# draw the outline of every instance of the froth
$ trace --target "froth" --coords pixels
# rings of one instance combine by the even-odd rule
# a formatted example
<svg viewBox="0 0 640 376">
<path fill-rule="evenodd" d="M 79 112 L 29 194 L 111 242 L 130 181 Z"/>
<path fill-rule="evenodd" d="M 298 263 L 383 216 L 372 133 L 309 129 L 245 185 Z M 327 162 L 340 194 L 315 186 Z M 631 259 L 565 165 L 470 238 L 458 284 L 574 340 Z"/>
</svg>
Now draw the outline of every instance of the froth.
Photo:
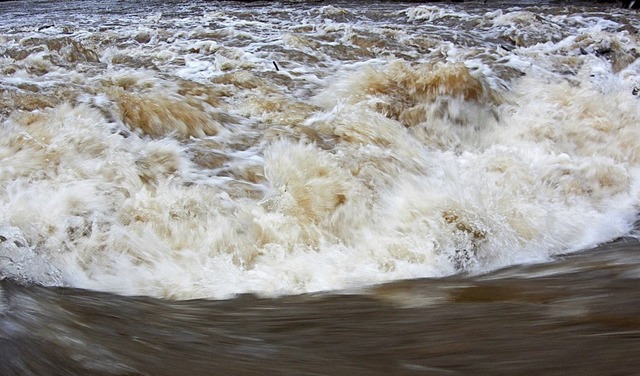
<svg viewBox="0 0 640 376">
<path fill-rule="evenodd" d="M 368 30 L 359 10 L 327 6 L 314 11 L 265 9 L 260 20 L 231 5 L 223 11 L 183 19 L 169 12 L 128 21 L 118 30 L 74 32 L 67 36 L 10 37 L 1 84 L 7 88 L 0 111 L 4 115 L 0 143 L 0 273 L 27 281 L 171 298 L 224 297 L 245 291 L 271 295 L 349 288 L 405 278 L 436 277 L 462 272 L 480 273 L 509 264 L 547 260 L 556 254 L 591 246 L 631 232 L 638 208 L 638 100 L 632 93 L 640 67 L 633 59 L 638 40 L 613 26 L 573 17 L 566 31 L 556 31 L 557 17 L 529 12 L 465 13 L 456 8 L 414 7 L 397 12 L 373 11 L 366 17 L 378 18 Z M 462 16 L 470 16 L 487 38 L 448 25 Z M 425 35 L 415 32 L 432 26 L 449 34 Z"/>
</svg>

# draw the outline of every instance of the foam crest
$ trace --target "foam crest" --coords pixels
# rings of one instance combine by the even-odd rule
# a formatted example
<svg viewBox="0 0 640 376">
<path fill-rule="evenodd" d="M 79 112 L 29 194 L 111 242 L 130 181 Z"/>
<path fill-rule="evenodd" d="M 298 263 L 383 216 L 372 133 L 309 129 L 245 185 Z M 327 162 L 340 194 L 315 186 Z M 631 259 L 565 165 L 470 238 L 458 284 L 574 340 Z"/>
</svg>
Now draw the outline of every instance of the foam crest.
<svg viewBox="0 0 640 376">
<path fill-rule="evenodd" d="M 374 99 L 386 99 L 386 103 L 374 102 L 386 115 L 398 118 L 402 116 L 404 111 L 422 102 L 432 102 L 441 97 L 447 97 L 460 98 L 465 101 L 474 102 L 483 101 L 497 103 L 500 99 L 498 94 L 482 82 L 481 78 L 474 77 L 466 66 L 462 64 L 418 64 L 410 65 L 402 61 L 393 61 L 380 69 L 368 66 L 332 86 L 328 92 L 335 93 L 340 96 L 319 96 L 325 106 L 334 103 L 337 98 L 353 103 Z M 395 108 L 392 103 L 398 103 Z"/>
<path fill-rule="evenodd" d="M 420 6 L 410 8 L 405 11 L 409 21 L 425 21 L 432 22 L 446 17 L 461 18 L 469 15 L 459 11 L 450 8 L 435 6 L 420 5 Z"/>
<path fill-rule="evenodd" d="M 400 61 L 393 61 L 381 69 L 367 66 L 332 85 L 325 93 L 318 96 L 318 102 L 326 108 L 334 105 L 339 101 L 354 104 L 366 105 L 387 117 L 398 121 L 404 126 L 410 128 L 414 134 L 427 144 L 442 149 L 455 148 L 466 143 L 470 145 L 479 142 L 480 133 L 495 126 L 498 121 L 498 107 L 504 100 L 497 90 L 492 89 L 482 76 L 476 77 L 464 64 L 424 64 L 410 65 Z"/>
<path fill-rule="evenodd" d="M 635 165 L 638 161 L 637 151 L 630 140 L 637 137 L 638 128 L 634 126 L 640 115 L 635 104 L 636 98 L 628 94 L 624 86 L 619 83 L 609 93 L 604 93 L 598 88 L 588 84 L 576 87 L 566 82 L 560 82 L 548 84 L 541 83 L 537 80 L 523 79 L 513 92 L 519 105 L 513 115 L 513 126 L 504 133 L 510 135 L 514 132 L 522 132 L 520 137 L 528 141 L 547 147 L 554 152 L 582 156 L 598 156 L 609 157 L 619 163 L 629 162 Z"/>
<path fill-rule="evenodd" d="M 294 216 L 303 224 L 309 222 L 328 229 L 334 236 L 340 234 L 348 226 L 351 230 L 355 230 L 354 212 L 361 208 L 360 203 L 363 199 L 360 185 L 349 172 L 340 165 L 339 161 L 331 154 L 318 149 L 310 145 L 292 145 L 288 143 L 276 143 L 265 152 L 265 174 L 272 187 L 276 190 L 276 194 L 269 198 L 265 203 L 270 211 L 280 212 Z"/>
</svg>

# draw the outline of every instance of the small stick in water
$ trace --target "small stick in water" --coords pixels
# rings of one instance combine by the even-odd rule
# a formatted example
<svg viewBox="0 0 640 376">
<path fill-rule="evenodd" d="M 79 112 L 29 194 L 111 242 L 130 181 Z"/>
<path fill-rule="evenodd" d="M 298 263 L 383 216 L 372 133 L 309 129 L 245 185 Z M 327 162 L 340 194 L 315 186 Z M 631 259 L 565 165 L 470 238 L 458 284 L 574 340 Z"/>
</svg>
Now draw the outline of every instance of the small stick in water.
<svg viewBox="0 0 640 376">
<path fill-rule="evenodd" d="M 279 68 L 276 62 L 274 61 L 273 60 L 273 64 L 277 72 L 278 70 L 279 72 Z"/>
</svg>

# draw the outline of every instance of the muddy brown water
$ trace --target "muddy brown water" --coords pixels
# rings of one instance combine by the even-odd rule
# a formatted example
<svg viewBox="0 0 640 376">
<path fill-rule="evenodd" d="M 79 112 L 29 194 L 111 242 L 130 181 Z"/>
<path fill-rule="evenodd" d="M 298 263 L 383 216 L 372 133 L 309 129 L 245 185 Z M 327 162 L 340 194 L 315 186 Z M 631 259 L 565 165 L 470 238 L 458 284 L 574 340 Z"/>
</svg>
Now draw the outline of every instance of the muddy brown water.
<svg viewBox="0 0 640 376">
<path fill-rule="evenodd" d="M 228 300 L 167 301 L 143 297 L 126 297 L 76 289 L 23 286 L 8 280 L 2 282 L 0 324 L 0 374 L 7 375 L 412 375 L 512 374 L 565 375 L 632 375 L 638 373 L 640 341 L 640 245 L 636 240 L 625 239 L 588 252 L 562 257 L 554 263 L 507 268 L 484 276 L 402 281 L 347 294 L 318 294 L 266 299 L 247 294 Z"/>
<path fill-rule="evenodd" d="M 416 2 L 282 2 L 282 7 L 265 2 L 0 2 L 0 121 L 0 351 L 0 375 L 640 375 L 640 242 L 628 237 L 577 253 L 556 255 L 628 234 L 638 207 L 636 113 L 638 82 L 638 14 L 590 2 L 468 1 L 445 9 L 416 6 Z M 297 160 L 332 157 L 334 170 L 320 169 L 298 185 L 302 193 L 327 176 L 347 177 L 359 190 L 348 198 L 355 203 L 369 191 L 371 200 L 333 217 L 322 213 L 345 205 L 345 190 L 314 207 L 306 196 L 289 206 L 286 193 L 302 163 L 281 171 L 282 183 L 265 178 L 264 154 L 269 154 L 272 172 Z M 414 104 L 435 100 L 427 95 L 437 89 L 439 94 L 468 92 L 470 109 L 486 110 L 485 126 L 519 127 L 533 117 L 537 132 L 519 131 L 534 147 L 507 138 L 493 160 L 480 136 L 461 126 L 474 119 L 458 115 L 455 101 L 431 124 Z M 413 68 L 433 61 L 452 82 L 415 96 Z M 313 99 L 332 81 L 344 82 L 336 96 L 359 103 L 321 108 Z M 495 167 L 487 175 L 451 176 L 449 197 L 436 171 Z M 428 275 L 447 251 L 453 264 L 449 277 L 382 281 Z M 477 85 L 465 66 L 446 60 L 471 62 L 498 84 Z M 493 89 L 511 97 L 521 111 L 498 111 Z M 364 114 L 398 131 L 390 135 L 357 122 Z M 388 79 L 376 86 L 373 79 L 406 72 L 401 91 Z M 399 172 L 426 179 L 423 185 L 395 186 L 407 177 Z M 357 89 L 373 92 L 371 104 L 350 94 Z M 391 226 L 397 206 L 410 215 Z M 488 271 L 501 260 L 501 265 L 549 260 Z M 373 220 L 359 233 L 355 223 L 363 217 Z M 380 69 L 361 72 L 357 66 L 367 61 Z M 326 184 L 309 195 L 312 199 L 337 184 Z M 334 107 L 347 112 L 331 124 Z M 345 66 L 352 66 L 346 79 L 338 72 Z M 294 210 L 307 203 L 307 217 Z M 406 133 L 421 123 L 425 132 Z M 482 179 L 496 175 L 493 188 Z M 270 148 L 281 137 L 291 142 Z M 233 294 L 253 290 L 265 295 Z M 293 157 L 279 164 L 281 154 Z M 303 150 L 298 141 L 314 145 Z"/>
</svg>

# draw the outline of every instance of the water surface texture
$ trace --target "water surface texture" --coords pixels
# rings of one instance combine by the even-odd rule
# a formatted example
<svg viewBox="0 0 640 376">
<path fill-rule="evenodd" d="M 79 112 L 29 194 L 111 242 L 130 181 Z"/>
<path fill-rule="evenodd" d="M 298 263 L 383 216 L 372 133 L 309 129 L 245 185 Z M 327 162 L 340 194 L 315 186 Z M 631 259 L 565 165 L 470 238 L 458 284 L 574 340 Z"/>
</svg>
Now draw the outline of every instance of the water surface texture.
<svg viewBox="0 0 640 376">
<path fill-rule="evenodd" d="M 635 233 L 640 200 L 640 19 L 637 12 L 581 2 L 467 2 L 462 4 L 381 2 L 182 2 L 64 1 L 0 3 L 0 276 L 0 353 L 2 374 L 212 374 L 428 374 L 541 372 L 562 374 L 573 360 L 577 374 L 637 371 L 640 263 Z"/>
</svg>

